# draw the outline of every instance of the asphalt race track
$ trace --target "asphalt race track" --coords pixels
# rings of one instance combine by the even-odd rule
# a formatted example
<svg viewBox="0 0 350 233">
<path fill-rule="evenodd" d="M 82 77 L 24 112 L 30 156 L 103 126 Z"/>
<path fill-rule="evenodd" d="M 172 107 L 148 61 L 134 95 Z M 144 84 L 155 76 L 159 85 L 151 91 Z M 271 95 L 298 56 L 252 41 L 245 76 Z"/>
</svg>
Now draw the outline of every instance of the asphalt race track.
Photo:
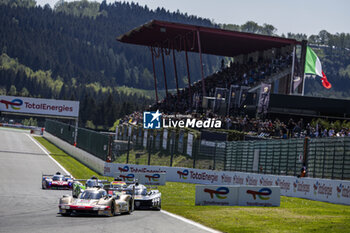
<svg viewBox="0 0 350 233">
<path fill-rule="evenodd" d="M 136 211 L 129 215 L 110 217 L 63 217 L 58 214 L 58 199 L 64 194 L 70 194 L 70 191 L 50 190 L 41 190 L 41 173 L 54 173 L 58 171 L 64 173 L 30 138 L 27 131 L 0 128 L 0 219 L 0 232 L 46 232 L 53 233 L 58 232 L 62 233 L 67 232 L 131 232 L 129 233 L 140 232 L 207 232 L 203 229 L 170 216 L 158 211 Z"/>
</svg>

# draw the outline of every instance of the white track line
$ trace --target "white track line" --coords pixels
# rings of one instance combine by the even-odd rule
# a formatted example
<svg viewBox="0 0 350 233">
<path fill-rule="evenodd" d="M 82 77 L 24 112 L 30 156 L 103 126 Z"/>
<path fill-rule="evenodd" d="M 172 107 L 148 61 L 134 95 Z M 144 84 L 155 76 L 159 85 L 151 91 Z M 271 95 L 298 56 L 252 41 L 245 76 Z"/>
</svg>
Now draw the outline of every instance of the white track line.
<svg viewBox="0 0 350 233">
<path fill-rule="evenodd" d="M 211 228 L 207 227 L 203 225 L 193 221 L 185 218 L 178 215 L 173 214 L 164 210 L 161 210 L 161 212 L 167 215 L 182 221 L 195 226 L 201 229 L 205 230 L 209 232 L 215 233 L 219 233 L 221 231 L 217 231 Z M 48 151 L 44 148 L 34 139 L 33 139 L 31 135 L 27 134 L 28 137 L 51 159 L 65 172 L 69 175 L 72 176 L 67 170 L 54 159 L 49 155 Z"/>
<path fill-rule="evenodd" d="M 201 224 L 185 218 L 175 214 L 173 214 L 164 210 L 161 210 L 161 212 L 172 217 L 180 220 L 187 223 L 195 226 L 202 229 L 207 231 L 210 232 L 215 233 L 219 233 L 220 231 L 215 230 L 211 228 L 205 226 Z"/>
<path fill-rule="evenodd" d="M 33 138 L 31 135 L 27 134 L 26 135 L 43 151 L 51 160 L 53 160 L 65 173 L 73 178 L 74 178 L 66 169 L 53 158 L 50 155 L 46 149 L 44 148 L 34 139 Z"/>
</svg>

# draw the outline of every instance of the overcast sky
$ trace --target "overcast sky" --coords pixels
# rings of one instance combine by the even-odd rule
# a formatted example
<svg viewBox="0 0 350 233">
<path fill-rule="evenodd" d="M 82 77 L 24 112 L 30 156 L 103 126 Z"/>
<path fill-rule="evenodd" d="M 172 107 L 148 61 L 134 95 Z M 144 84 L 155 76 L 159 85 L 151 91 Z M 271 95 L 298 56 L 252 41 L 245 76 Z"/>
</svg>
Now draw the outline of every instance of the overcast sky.
<svg viewBox="0 0 350 233">
<path fill-rule="evenodd" d="M 216 23 L 237 24 L 241 25 L 250 20 L 254 21 L 261 25 L 265 23 L 274 25 L 278 30 L 276 34 L 288 33 L 286 32 L 303 33 L 308 35 L 315 34 L 324 29 L 333 34 L 337 32 L 343 32 L 350 33 L 350 1 L 348 0 L 261 0 L 174 0 L 133 0 L 143 6 L 146 5 L 151 9 L 155 9 L 158 7 L 163 7 L 168 10 L 173 11 L 180 10 L 180 12 L 211 19 Z M 38 4 L 43 5 L 48 3 L 53 7 L 58 0 L 36 0 Z M 115 1 L 107 0 L 107 2 L 113 2 Z M 102 0 L 97 1 L 102 3 Z"/>
</svg>

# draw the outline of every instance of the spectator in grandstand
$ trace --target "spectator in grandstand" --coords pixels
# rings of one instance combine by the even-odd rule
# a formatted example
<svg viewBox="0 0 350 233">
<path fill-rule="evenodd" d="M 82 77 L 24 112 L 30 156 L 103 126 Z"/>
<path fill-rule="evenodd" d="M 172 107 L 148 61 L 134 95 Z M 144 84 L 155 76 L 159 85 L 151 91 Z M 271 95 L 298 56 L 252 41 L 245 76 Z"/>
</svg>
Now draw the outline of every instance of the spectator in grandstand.
<svg viewBox="0 0 350 233">
<path fill-rule="evenodd" d="M 292 132 L 293 134 L 293 130 L 295 126 L 295 124 L 292 118 L 290 118 L 290 119 L 287 126 L 288 132 L 288 138 L 291 138 L 293 136 Z"/>
</svg>

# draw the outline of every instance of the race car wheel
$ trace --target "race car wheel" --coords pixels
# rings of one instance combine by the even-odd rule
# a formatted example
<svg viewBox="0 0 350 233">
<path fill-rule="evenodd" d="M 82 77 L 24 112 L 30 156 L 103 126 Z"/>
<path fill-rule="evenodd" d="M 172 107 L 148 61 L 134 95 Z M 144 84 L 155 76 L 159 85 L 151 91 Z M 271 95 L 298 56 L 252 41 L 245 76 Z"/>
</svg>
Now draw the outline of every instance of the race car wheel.
<svg viewBox="0 0 350 233">
<path fill-rule="evenodd" d="M 155 210 L 160 211 L 161 209 L 161 202 L 160 200 L 159 205 Z"/>
<path fill-rule="evenodd" d="M 46 186 L 46 182 L 43 182 L 42 185 L 42 189 L 46 189 L 47 187 Z"/>
<path fill-rule="evenodd" d="M 61 213 L 62 216 L 70 216 L 70 213 Z"/>
<path fill-rule="evenodd" d="M 121 214 L 126 215 L 127 215 L 131 214 L 132 210 L 132 200 L 129 200 L 129 204 L 128 211 L 126 212 L 121 213 Z"/>
<path fill-rule="evenodd" d="M 132 199 L 129 200 L 129 204 L 128 213 L 126 214 L 131 214 L 132 212 Z"/>
<path fill-rule="evenodd" d="M 111 207 L 111 212 L 112 216 L 115 216 L 116 215 L 115 210 L 115 203 L 113 200 Z"/>
</svg>

